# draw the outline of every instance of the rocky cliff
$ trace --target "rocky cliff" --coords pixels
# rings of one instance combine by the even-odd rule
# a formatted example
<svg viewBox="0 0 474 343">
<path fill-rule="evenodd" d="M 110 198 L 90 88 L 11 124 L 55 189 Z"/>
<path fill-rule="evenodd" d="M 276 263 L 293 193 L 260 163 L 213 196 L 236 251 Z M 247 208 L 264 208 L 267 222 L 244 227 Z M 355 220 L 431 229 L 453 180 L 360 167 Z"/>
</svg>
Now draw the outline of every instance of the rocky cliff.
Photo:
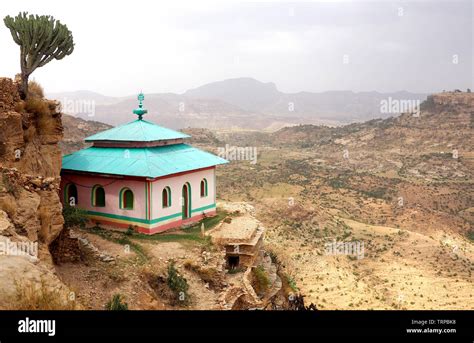
<svg viewBox="0 0 474 343">
<path fill-rule="evenodd" d="M 58 103 L 38 97 L 32 97 L 25 101 L 20 100 L 18 93 L 18 84 L 9 78 L 0 78 L 0 281 L 0 308 L 26 308 L 35 304 L 15 305 L 17 301 L 23 301 L 27 298 L 41 296 L 41 292 L 55 292 L 65 288 L 55 275 L 52 259 L 49 249 L 50 244 L 58 237 L 63 228 L 62 206 L 60 202 L 59 191 L 61 160 L 61 152 L 58 146 L 63 131 Z M 34 303 L 36 299 L 30 299 L 28 303 Z"/>
</svg>

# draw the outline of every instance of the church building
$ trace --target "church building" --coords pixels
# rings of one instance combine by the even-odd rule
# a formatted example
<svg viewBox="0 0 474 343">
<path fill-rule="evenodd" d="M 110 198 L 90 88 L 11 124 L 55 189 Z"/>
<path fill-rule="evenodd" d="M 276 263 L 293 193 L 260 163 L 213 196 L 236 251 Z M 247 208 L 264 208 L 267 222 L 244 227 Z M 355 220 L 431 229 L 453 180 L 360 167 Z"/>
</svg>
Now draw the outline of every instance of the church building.
<svg viewBox="0 0 474 343">
<path fill-rule="evenodd" d="M 87 211 L 88 215 L 93 222 L 113 227 L 126 228 L 131 227 L 141 233 L 152 234 L 198 221 L 206 216 L 213 216 L 216 212 L 216 166 L 229 162 L 224 159 L 186 144 L 185 140 L 190 137 L 183 133 L 159 126 L 142 118 L 148 112 L 143 106 L 144 95 L 138 95 L 139 107 L 132 112 L 138 116 L 137 120 L 96 134 L 85 139 L 93 146 L 62 157 L 61 188 L 63 206 L 76 206 Z"/>
</svg>

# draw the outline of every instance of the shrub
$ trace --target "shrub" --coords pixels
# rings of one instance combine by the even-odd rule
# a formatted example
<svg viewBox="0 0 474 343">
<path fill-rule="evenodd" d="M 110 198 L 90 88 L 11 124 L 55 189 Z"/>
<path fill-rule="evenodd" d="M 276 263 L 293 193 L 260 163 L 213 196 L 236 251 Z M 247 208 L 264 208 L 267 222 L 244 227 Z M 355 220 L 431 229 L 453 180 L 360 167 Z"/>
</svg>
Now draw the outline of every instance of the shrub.
<svg viewBox="0 0 474 343">
<path fill-rule="evenodd" d="M 186 279 L 180 275 L 175 267 L 174 260 L 168 264 L 168 270 L 167 283 L 169 287 L 173 292 L 177 300 L 178 300 L 182 303 L 187 303 L 189 297 L 188 292 L 189 286 Z"/>
<path fill-rule="evenodd" d="M 50 111 L 49 107 L 48 102 L 42 99 L 33 97 L 32 98 L 28 98 L 25 102 L 25 110 L 29 113 L 35 114 L 39 117 L 46 116 L 50 115 Z"/>
<path fill-rule="evenodd" d="M 467 235 L 468 239 L 471 239 L 469 240 L 474 241 L 474 230 L 472 230 L 468 232 Z"/>
<path fill-rule="evenodd" d="M 235 267 L 237 268 L 230 269 L 228 270 L 228 274 L 235 274 L 243 272 L 246 270 L 244 267 Z"/>
<path fill-rule="evenodd" d="M 131 226 L 133 225 L 130 225 L 127 230 L 125 234 L 129 236 L 133 235 L 134 231 L 135 231 L 133 227 Z"/>
<path fill-rule="evenodd" d="M 263 294 L 267 291 L 270 284 L 270 281 L 268 277 L 267 273 L 262 265 L 260 265 L 253 269 L 254 283 L 254 288 L 257 294 L 259 295 Z"/>
<path fill-rule="evenodd" d="M 88 220 L 86 211 L 73 206 L 65 205 L 63 209 L 64 225 L 67 228 L 78 226 L 82 228 L 84 228 Z"/>
<path fill-rule="evenodd" d="M 52 115 L 55 109 L 56 105 L 55 103 L 39 98 L 35 97 L 31 97 L 26 100 L 25 104 L 25 108 L 26 112 L 36 115 L 38 126 L 38 133 L 44 135 L 54 133 L 55 129 L 56 131 L 57 124 L 55 120 Z"/>
<path fill-rule="evenodd" d="M 33 80 L 31 81 L 29 81 L 28 90 L 28 97 L 33 98 L 44 98 L 44 91 L 42 86 L 37 82 Z"/>
<path fill-rule="evenodd" d="M 297 292 L 299 291 L 298 286 L 297 288 L 296 282 L 293 277 L 289 276 L 291 275 L 286 274 L 285 277 L 286 277 L 286 281 L 291 290 L 296 293 Z"/>
<path fill-rule="evenodd" d="M 76 309 L 77 303 L 63 297 L 60 293 L 49 288 L 44 278 L 41 279 L 39 284 L 27 281 L 21 282 L 15 279 L 16 295 L 16 303 L 11 305 L 13 310 L 71 310 Z"/>
<path fill-rule="evenodd" d="M 119 311 L 128 310 L 128 304 L 125 302 L 120 294 L 115 294 L 111 300 L 106 304 L 105 309 L 108 310 L 115 311 Z"/>
</svg>

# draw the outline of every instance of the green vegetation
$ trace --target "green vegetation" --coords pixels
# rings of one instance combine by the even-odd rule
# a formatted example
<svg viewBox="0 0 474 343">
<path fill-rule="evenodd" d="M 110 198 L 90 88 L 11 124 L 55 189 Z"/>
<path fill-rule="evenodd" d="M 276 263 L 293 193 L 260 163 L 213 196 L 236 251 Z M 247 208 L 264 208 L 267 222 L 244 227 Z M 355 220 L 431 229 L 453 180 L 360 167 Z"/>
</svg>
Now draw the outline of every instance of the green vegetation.
<svg viewBox="0 0 474 343">
<path fill-rule="evenodd" d="M 240 273 L 245 271 L 245 268 L 243 267 L 235 267 L 237 268 L 233 268 L 228 270 L 228 274 L 235 274 Z"/>
<path fill-rule="evenodd" d="M 119 311 L 128 310 L 128 304 L 123 300 L 121 295 L 119 294 L 115 294 L 111 300 L 111 301 L 108 302 L 105 307 L 106 310 Z"/>
<path fill-rule="evenodd" d="M 333 178 L 328 181 L 328 185 L 332 187 L 333 188 L 348 188 L 348 186 L 345 181 L 339 178 Z"/>
<path fill-rule="evenodd" d="M 67 228 L 78 226 L 81 228 L 84 228 L 88 220 L 87 216 L 87 212 L 84 210 L 73 206 L 65 205 L 63 209 L 64 225 Z"/>
<path fill-rule="evenodd" d="M 142 246 L 130 240 L 126 233 L 116 232 L 104 229 L 97 225 L 89 229 L 89 233 L 90 232 L 112 242 L 126 246 L 126 245 L 137 254 L 141 262 L 145 262 L 148 260 L 148 256 Z"/>
<path fill-rule="evenodd" d="M 260 295 L 265 293 L 270 285 L 270 281 L 268 276 L 267 273 L 262 265 L 258 266 L 252 270 L 254 279 L 254 288 L 257 294 Z"/>
<path fill-rule="evenodd" d="M 385 199 L 388 190 L 386 189 L 388 188 L 375 188 L 374 190 L 368 191 L 361 191 L 361 193 L 369 197 L 374 198 L 381 199 Z"/>
<path fill-rule="evenodd" d="M 188 291 L 189 287 L 187 281 L 184 277 L 180 275 L 175 267 L 175 262 L 171 261 L 168 266 L 168 270 L 167 283 L 169 287 L 173 292 L 177 300 L 180 304 L 184 304 L 188 303 L 189 299 Z"/>
<path fill-rule="evenodd" d="M 131 236 L 134 232 L 135 231 L 133 227 L 131 226 L 133 225 L 130 225 L 127 230 L 126 233 L 126 235 Z"/>
<path fill-rule="evenodd" d="M 42 67 L 54 59 L 59 60 L 72 53 L 74 49 L 74 45 L 72 33 L 68 30 L 67 26 L 56 20 L 51 16 L 28 15 L 26 11 L 14 17 L 8 16 L 4 17 L 4 24 L 9 29 L 14 42 L 20 46 L 21 83 L 20 90 L 20 95 L 22 99 L 26 99 L 28 94 L 28 81 L 29 77 L 37 68 Z"/>
<path fill-rule="evenodd" d="M 287 274 L 285 274 L 286 281 L 291 290 L 295 293 L 299 291 L 298 286 L 297 288 L 296 281 L 295 282 L 294 278 Z"/>
<path fill-rule="evenodd" d="M 472 241 L 474 241 L 474 230 L 472 230 L 468 232 L 467 235 L 468 239 Z"/>
</svg>

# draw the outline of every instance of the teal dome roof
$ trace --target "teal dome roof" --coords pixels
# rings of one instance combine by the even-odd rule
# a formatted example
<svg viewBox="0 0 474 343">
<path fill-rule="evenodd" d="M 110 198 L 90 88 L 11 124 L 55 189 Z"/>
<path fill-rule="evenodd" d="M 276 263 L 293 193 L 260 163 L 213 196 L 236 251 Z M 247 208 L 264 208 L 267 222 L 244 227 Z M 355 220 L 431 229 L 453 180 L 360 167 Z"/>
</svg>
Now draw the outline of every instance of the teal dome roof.
<svg viewBox="0 0 474 343">
<path fill-rule="evenodd" d="M 86 138 L 86 142 L 104 141 L 133 142 L 151 142 L 156 141 L 189 138 L 190 136 L 181 132 L 166 128 L 165 128 L 145 120 L 138 119 L 134 121 L 96 134 Z"/>
<path fill-rule="evenodd" d="M 62 161 L 62 171 L 68 171 L 66 170 L 93 173 L 148 177 L 154 178 L 218 165 L 228 163 L 228 161 L 212 154 L 186 144 L 177 144 L 175 145 L 145 148 L 134 148 L 130 149 L 122 148 L 110 148 L 90 147 L 65 156 Z"/>
</svg>

